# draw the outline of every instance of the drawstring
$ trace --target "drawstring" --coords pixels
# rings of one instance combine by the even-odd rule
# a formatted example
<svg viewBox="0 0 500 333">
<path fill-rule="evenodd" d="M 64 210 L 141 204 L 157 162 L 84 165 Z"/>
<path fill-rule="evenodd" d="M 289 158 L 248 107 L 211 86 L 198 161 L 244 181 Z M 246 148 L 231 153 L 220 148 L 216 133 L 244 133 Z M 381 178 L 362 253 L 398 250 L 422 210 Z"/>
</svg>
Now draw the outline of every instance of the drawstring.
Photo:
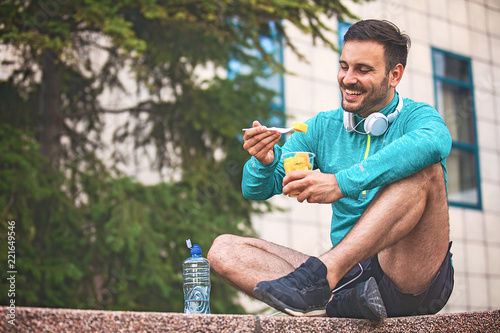
<svg viewBox="0 0 500 333">
<path fill-rule="evenodd" d="M 371 136 L 369 135 L 367 135 L 367 145 L 364 157 L 365 160 L 368 156 L 370 148 Z M 366 198 L 366 190 L 363 190 L 362 195 L 363 198 Z"/>
</svg>

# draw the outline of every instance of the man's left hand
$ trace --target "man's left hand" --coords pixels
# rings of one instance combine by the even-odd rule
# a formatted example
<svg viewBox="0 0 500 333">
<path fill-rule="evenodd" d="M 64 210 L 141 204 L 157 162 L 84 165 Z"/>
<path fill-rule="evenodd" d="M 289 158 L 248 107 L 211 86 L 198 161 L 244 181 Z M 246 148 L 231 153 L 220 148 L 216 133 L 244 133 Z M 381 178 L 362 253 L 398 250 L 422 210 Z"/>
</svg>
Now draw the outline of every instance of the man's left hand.
<svg viewBox="0 0 500 333">
<path fill-rule="evenodd" d="M 334 174 L 329 174 L 318 171 L 292 171 L 283 178 L 283 194 L 286 195 L 295 190 L 302 191 L 296 198 L 300 202 L 306 201 L 310 203 L 332 203 L 344 197 L 338 185 L 336 178 Z"/>
</svg>

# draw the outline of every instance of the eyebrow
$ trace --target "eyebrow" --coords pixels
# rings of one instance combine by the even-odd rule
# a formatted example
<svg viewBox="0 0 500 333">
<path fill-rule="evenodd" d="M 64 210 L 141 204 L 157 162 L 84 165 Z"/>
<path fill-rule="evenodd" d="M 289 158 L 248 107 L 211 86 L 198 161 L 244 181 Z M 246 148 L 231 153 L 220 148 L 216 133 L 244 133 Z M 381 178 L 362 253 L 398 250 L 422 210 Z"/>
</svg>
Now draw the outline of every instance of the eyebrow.
<svg viewBox="0 0 500 333">
<path fill-rule="evenodd" d="M 376 69 L 372 66 L 367 64 L 361 63 L 357 63 L 356 62 L 355 67 L 366 67 L 366 68 L 371 70 L 375 70 Z M 348 65 L 347 61 L 340 59 L 339 62 L 341 64 L 346 64 Z"/>
</svg>

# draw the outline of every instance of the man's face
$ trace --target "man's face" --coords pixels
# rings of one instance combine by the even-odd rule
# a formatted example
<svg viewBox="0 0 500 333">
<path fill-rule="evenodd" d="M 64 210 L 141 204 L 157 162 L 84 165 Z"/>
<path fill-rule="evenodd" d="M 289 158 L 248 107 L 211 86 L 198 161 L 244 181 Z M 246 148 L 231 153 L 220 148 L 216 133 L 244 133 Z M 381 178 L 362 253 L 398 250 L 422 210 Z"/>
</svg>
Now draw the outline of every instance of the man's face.
<svg viewBox="0 0 500 333">
<path fill-rule="evenodd" d="M 365 117 L 374 112 L 379 111 L 390 103 L 394 95 L 394 90 L 390 83 L 391 73 L 387 74 L 385 62 L 384 49 L 383 45 L 377 42 L 369 41 L 348 41 L 344 45 L 340 59 L 340 68 L 338 74 L 338 81 L 342 96 L 342 106 L 345 111 L 356 113 L 360 116 Z"/>
</svg>

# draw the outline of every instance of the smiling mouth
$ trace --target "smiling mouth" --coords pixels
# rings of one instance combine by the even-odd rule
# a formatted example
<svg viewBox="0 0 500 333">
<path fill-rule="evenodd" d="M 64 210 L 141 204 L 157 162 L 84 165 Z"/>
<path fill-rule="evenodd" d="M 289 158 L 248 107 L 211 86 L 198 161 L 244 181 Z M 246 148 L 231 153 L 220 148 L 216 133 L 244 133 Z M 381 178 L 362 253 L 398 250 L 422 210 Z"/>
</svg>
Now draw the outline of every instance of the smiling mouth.
<svg viewBox="0 0 500 333">
<path fill-rule="evenodd" d="M 352 95 L 360 95 L 363 93 L 360 91 L 347 89 L 345 90 L 347 94 Z"/>
<path fill-rule="evenodd" d="M 363 91 L 358 90 L 346 89 L 345 90 L 345 98 L 348 99 L 356 99 L 361 95 L 363 94 Z"/>
</svg>

